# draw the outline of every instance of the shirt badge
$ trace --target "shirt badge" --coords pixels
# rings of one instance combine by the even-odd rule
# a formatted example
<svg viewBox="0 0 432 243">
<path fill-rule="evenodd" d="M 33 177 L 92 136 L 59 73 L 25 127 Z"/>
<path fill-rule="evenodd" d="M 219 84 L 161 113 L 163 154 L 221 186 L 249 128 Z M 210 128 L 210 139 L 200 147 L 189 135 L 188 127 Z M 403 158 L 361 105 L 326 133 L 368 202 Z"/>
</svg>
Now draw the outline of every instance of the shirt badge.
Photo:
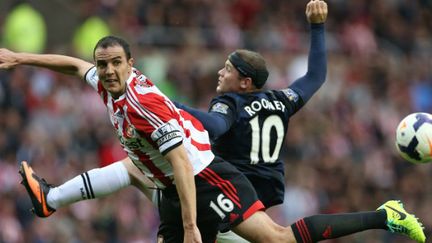
<svg viewBox="0 0 432 243">
<path fill-rule="evenodd" d="M 227 105 L 223 103 L 217 103 L 212 106 L 211 111 L 220 113 L 224 114 L 228 114 L 228 109 L 229 109 L 228 105 Z"/>
<path fill-rule="evenodd" d="M 290 101 L 297 102 L 299 98 L 299 95 L 293 90 L 289 88 L 287 89 L 282 90 L 283 92 Z"/>
</svg>

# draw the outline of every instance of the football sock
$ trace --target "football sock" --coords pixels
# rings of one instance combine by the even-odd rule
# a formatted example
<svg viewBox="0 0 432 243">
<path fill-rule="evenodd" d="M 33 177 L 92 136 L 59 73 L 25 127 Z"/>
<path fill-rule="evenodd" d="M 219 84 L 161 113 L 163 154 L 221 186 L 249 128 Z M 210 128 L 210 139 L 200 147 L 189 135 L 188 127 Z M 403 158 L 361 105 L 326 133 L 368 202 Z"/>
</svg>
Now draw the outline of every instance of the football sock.
<svg viewBox="0 0 432 243">
<path fill-rule="evenodd" d="M 385 210 L 379 210 L 377 211 L 341 214 L 331 214 L 317 215 L 304 218 L 291 225 L 293 231 L 297 242 L 300 243 L 310 243 L 332 238 L 336 238 L 358 232 L 370 229 L 385 229 L 387 228 L 385 223 L 387 218 Z"/>
<path fill-rule="evenodd" d="M 57 187 L 52 188 L 47 195 L 47 202 L 50 207 L 54 209 L 79 201 L 84 200 L 99 198 L 117 191 L 131 184 L 128 172 L 122 162 L 116 162 L 114 163 L 102 168 L 93 169 L 77 176 Z"/>
</svg>

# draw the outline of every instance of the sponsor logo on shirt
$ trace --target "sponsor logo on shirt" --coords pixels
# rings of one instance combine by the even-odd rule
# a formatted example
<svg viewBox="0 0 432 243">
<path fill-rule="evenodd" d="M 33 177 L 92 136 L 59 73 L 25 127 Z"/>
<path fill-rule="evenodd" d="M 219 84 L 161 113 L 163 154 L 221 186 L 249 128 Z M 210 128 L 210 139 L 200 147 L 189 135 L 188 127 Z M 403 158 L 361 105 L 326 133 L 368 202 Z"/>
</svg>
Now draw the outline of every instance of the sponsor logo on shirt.
<svg viewBox="0 0 432 243">
<path fill-rule="evenodd" d="M 125 147 L 131 150 L 138 150 L 140 149 L 149 150 L 153 148 L 151 144 L 148 143 L 145 139 L 141 138 L 134 138 L 128 139 L 123 137 L 119 137 L 121 144 Z"/>
</svg>

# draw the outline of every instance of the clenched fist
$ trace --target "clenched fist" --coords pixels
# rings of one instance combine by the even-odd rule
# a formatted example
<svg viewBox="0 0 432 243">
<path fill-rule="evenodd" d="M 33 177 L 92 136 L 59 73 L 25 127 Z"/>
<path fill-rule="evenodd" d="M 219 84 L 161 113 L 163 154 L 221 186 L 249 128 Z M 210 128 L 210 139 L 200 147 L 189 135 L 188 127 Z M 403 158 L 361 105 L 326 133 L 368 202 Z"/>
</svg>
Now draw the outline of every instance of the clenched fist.
<svg viewBox="0 0 432 243">
<path fill-rule="evenodd" d="M 327 4 L 327 3 L 321 0 L 312 0 L 307 4 L 306 9 L 306 14 L 308 22 L 315 24 L 324 23 L 326 20 L 328 11 Z"/>
</svg>

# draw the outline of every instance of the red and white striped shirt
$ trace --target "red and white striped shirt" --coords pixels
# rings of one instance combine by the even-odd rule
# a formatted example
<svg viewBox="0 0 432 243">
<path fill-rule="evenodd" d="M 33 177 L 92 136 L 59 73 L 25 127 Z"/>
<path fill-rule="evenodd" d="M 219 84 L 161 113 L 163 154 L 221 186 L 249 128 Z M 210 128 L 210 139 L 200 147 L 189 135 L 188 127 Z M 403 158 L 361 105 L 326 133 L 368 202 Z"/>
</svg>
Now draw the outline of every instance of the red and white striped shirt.
<svg viewBox="0 0 432 243">
<path fill-rule="evenodd" d="M 99 94 L 107 107 L 111 121 L 123 147 L 136 166 L 140 168 L 161 189 L 173 183 L 173 172 L 171 164 L 164 158 L 164 154 L 182 143 L 185 147 L 195 175 L 208 166 L 214 158 L 211 148 L 209 137 L 201 122 L 187 112 L 177 109 L 171 101 L 145 76 L 135 69 L 126 82 L 127 86 L 125 94 L 115 99 L 104 89 L 97 75 L 95 66 L 87 72 L 85 79 Z"/>
</svg>

